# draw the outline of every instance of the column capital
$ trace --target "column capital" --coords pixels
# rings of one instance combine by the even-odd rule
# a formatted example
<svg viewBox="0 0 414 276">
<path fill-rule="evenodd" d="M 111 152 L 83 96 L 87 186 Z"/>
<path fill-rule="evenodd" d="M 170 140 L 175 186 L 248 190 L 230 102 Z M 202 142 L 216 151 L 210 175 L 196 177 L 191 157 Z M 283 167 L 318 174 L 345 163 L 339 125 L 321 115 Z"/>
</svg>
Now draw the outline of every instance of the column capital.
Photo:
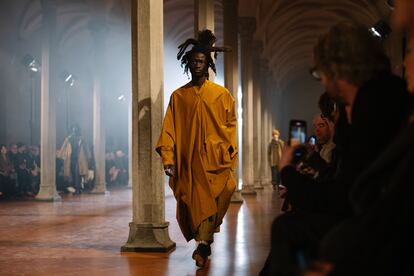
<svg viewBox="0 0 414 276">
<path fill-rule="evenodd" d="M 251 40 L 253 39 L 253 35 L 256 29 L 256 19 L 253 17 L 239 17 L 238 21 L 239 33 L 242 40 Z"/>
</svg>

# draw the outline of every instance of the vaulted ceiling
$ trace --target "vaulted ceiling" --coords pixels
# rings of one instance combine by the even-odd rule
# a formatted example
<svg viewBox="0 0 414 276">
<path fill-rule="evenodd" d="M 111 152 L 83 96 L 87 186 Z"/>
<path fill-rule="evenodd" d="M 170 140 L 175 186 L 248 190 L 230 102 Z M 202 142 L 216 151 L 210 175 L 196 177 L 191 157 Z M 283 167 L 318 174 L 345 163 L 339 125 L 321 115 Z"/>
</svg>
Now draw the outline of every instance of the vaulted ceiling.
<svg viewBox="0 0 414 276">
<path fill-rule="evenodd" d="M 107 58 L 112 70 L 119 75 L 108 76 L 111 89 L 117 93 L 130 90 L 130 4 L 130 0 L 8 0 L 2 0 L 0 4 L 0 60 L 9 67 L 7 75 L 3 69 L 0 77 L 4 90 L 24 90 L 18 80 L 24 72 L 19 66 L 10 67 L 10 64 L 18 64 L 22 56 L 29 52 L 39 58 L 41 49 L 40 30 L 42 19 L 42 10 L 41 1 L 50 1 L 57 6 L 57 21 L 56 25 L 60 65 L 70 70 L 79 70 L 78 75 L 90 80 L 90 72 L 94 70 L 93 60 L 89 57 L 95 51 L 90 27 L 105 20 L 107 31 Z M 238 15 L 245 17 L 252 17 L 256 19 L 256 30 L 253 38 L 263 43 L 261 58 L 267 61 L 273 80 L 273 92 L 285 97 L 277 100 L 285 105 L 280 108 L 285 114 L 294 110 L 302 110 L 311 102 L 315 102 L 322 89 L 310 79 L 307 73 L 312 64 L 312 49 L 317 37 L 334 23 L 343 20 L 354 20 L 370 26 L 380 19 L 388 19 L 390 12 L 385 0 L 239 0 Z M 174 64 L 171 70 L 178 69 L 178 62 L 174 59 L 176 47 L 186 39 L 194 36 L 194 0 L 164 0 L 164 40 L 170 49 L 171 61 L 166 61 Z M 215 32 L 221 45 L 223 40 L 223 0 L 215 0 Z M 312 110 L 305 113 L 285 115 L 298 118 L 307 117 L 317 110 Z M 302 106 L 296 104 L 298 98 L 302 98 Z M 307 96 L 302 92 L 307 89 Z M 6 85 L 3 81 L 11 83 Z M 83 64 L 81 69 L 79 63 Z"/>
<path fill-rule="evenodd" d="M 332 23 L 344 20 L 355 20 L 368 26 L 373 24 L 381 18 L 388 18 L 390 11 L 384 0 L 243 0 L 239 0 L 239 15 L 257 18 L 255 39 L 263 42 L 264 48 L 262 56 L 267 59 L 275 80 L 281 88 L 286 87 L 291 82 L 298 71 L 307 70 L 311 64 L 312 48 L 319 34 L 326 30 Z M 126 0 L 77 0 L 69 1 L 57 0 L 58 32 L 58 38 L 60 45 L 74 44 L 78 40 L 90 40 L 89 29 L 90 22 L 95 15 L 104 16 L 111 29 L 116 33 L 118 29 L 128 29 L 130 8 L 130 1 Z M 194 19 L 193 7 L 195 2 L 191 0 L 164 0 L 165 28 L 165 41 L 177 45 L 187 38 L 194 35 L 193 23 Z M 23 41 L 27 41 L 39 31 L 42 11 L 40 1 L 20 0 L 18 4 L 14 1 L 8 1 L 18 8 L 16 8 L 18 35 Z M 216 0 L 215 9 L 215 31 L 218 37 L 222 39 L 223 21 L 223 7 L 222 0 Z"/>
</svg>

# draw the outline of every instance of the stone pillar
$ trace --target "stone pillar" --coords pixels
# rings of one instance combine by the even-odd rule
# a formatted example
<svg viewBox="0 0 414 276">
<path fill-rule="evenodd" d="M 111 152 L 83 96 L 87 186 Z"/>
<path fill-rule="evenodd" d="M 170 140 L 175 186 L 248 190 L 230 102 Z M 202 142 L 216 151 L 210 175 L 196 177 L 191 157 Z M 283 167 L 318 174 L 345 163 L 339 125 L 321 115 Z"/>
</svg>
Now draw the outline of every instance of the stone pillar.
<svg viewBox="0 0 414 276">
<path fill-rule="evenodd" d="M 261 115 L 262 111 L 261 104 L 261 73 L 260 75 L 261 61 L 263 61 L 259 58 L 263 49 L 263 45 L 261 41 L 253 41 L 253 56 L 259 60 L 253 63 L 253 122 L 253 152 L 254 184 L 254 189 L 263 189 L 263 186 L 261 185 L 262 171 L 261 172 L 262 162 L 261 158 L 262 154 L 262 137 L 261 133 L 262 125 Z"/>
<path fill-rule="evenodd" d="M 266 79 L 267 95 L 267 101 L 269 105 L 268 110 L 268 115 L 267 113 L 268 118 L 267 123 L 267 136 L 269 140 L 272 139 L 272 133 L 273 129 L 277 126 L 274 123 L 274 116 L 275 112 L 274 112 L 277 107 L 277 105 L 275 101 L 275 93 L 274 84 L 270 71 L 269 74 Z M 271 170 L 269 166 L 266 168 L 268 169 L 267 174 L 268 181 L 271 182 Z"/>
<path fill-rule="evenodd" d="M 132 104 L 133 125 L 132 134 L 132 157 L 133 167 L 132 176 L 133 208 L 133 220 L 129 225 L 130 231 L 127 243 L 121 248 L 121 252 L 132 252 L 145 251 L 166 252 L 175 247 L 175 243 L 170 239 L 168 231 L 169 223 L 165 221 L 165 195 L 164 176 L 161 159 L 154 150 L 161 131 L 163 115 L 163 0 L 133 0 L 131 5 L 132 17 Z"/>
<path fill-rule="evenodd" d="M 105 127 L 103 93 L 104 95 L 103 84 L 104 78 L 103 74 L 105 66 L 105 37 L 107 32 L 106 25 L 104 18 L 98 15 L 96 20 L 90 22 L 90 29 L 94 43 L 94 62 L 96 65 L 93 78 L 93 151 L 95 163 L 95 186 L 91 193 L 96 194 L 106 194 L 105 171 Z"/>
<path fill-rule="evenodd" d="M 224 16 L 223 20 L 224 26 L 224 45 L 231 47 L 233 51 L 224 53 L 224 68 L 225 86 L 232 94 L 235 100 L 236 110 L 236 114 L 238 114 L 237 110 L 238 102 L 238 25 L 237 21 L 238 17 L 238 0 L 223 0 L 223 10 Z M 231 200 L 232 203 L 243 203 L 243 199 L 241 195 L 241 190 L 239 186 L 239 167 L 238 164 L 234 172 L 237 184 L 237 188 L 233 194 Z M 241 145 L 238 145 L 239 150 Z"/>
<path fill-rule="evenodd" d="M 132 172 L 133 168 L 132 159 L 133 152 L 132 151 L 132 107 L 131 95 L 129 95 L 127 105 L 128 103 L 128 188 L 132 188 Z"/>
<path fill-rule="evenodd" d="M 105 171 L 105 134 L 103 106 L 103 93 L 100 79 L 95 75 L 93 83 L 93 151 L 95 163 L 95 186 L 91 193 L 96 194 L 106 194 Z"/>
<path fill-rule="evenodd" d="M 214 17 L 214 0 L 194 0 L 194 27 L 195 37 L 197 37 L 198 31 L 209 29 L 214 33 L 215 26 L 214 25 L 215 18 Z M 209 80 L 214 82 L 215 73 L 209 68 Z"/>
<path fill-rule="evenodd" d="M 253 65 L 252 54 L 252 39 L 256 25 L 254 17 L 241 17 L 239 20 L 239 31 L 241 42 L 241 79 L 243 98 L 242 96 L 243 116 L 243 140 L 242 145 L 243 149 L 243 158 L 242 162 L 243 178 L 242 194 L 251 194 L 255 196 L 256 192 L 253 188 L 254 183 L 253 162 L 253 80 L 252 69 Z"/>
<path fill-rule="evenodd" d="M 272 185 L 268 177 L 270 173 L 270 168 L 268 162 L 268 145 L 271 139 L 269 132 L 268 123 L 268 118 L 269 106 L 271 106 L 271 101 L 268 100 L 268 94 L 267 80 L 269 73 L 268 67 L 267 60 L 261 58 L 260 65 L 260 71 L 261 93 L 261 105 L 262 111 L 260 116 L 261 126 L 261 186 Z"/>
<path fill-rule="evenodd" d="M 41 176 L 40 183 L 40 189 L 35 200 L 44 201 L 59 201 L 61 199 L 56 190 L 56 112 L 55 108 L 56 102 L 54 88 L 55 90 L 56 71 L 54 59 L 56 58 L 56 39 L 55 35 L 56 17 L 56 8 L 53 0 L 41 0 L 42 14 L 42 40 L 41 85 L 41 94 L 40 98 L 41 104 L 41 140 L 40 147 L 41 165 L 40 172 Z"/>
</svg>

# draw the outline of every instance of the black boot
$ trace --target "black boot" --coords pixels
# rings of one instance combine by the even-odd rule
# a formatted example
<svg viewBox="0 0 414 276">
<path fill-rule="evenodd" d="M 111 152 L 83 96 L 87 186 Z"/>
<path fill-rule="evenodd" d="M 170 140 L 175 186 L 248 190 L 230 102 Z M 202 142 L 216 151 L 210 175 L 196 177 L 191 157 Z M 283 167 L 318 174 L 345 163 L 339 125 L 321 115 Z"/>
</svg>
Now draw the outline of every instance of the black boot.
<svg viewBox="0 0 414 276">
<path fill-rule="evenodd" d="M 211 254 L 211 249 L 210 245 L 205 245 L 207 244 L 200 243 L 197 248 L 193 253 L 192 258 L 196 261 L 196 265 L 199 267 L 204 267 L 208 259 L 208 256 L 212 255 Z"/>
</svg>

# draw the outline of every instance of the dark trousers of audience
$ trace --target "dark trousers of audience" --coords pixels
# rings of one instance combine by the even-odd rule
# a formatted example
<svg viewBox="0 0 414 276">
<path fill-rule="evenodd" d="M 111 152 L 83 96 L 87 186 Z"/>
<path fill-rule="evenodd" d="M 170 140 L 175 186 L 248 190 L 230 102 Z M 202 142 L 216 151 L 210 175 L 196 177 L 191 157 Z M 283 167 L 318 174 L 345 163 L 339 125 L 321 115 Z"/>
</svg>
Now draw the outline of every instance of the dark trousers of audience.
<svg viewBox="0 0 414 276">
<path fill-rule="evenodd" d="M 23 195 L 28 192 L 32 192 L 31 181 L 31 177 L 29 171 L 26 169 L 24 169 L 18 168 L 16 172 L 17 172 L 18 193 L 18 194 Z"/>
<path fill-rule="evenodd" d="M 14 194 L 15 184 L 14 186 L 15 181 L 8 176 L 5 176 L 0 174 L 0 192 L 2 192 L 5 198 L 13 195 Z"/>
<path fill-rule="evenodd" d="M 324 235 L 335 225 L 339 222 L 339 218 L 321 214 L 310 214 L 297 211 L 291 211 L 276 218 L 272 225 L 272 230 L 271 251 L 262 270 L 259 275 L 262 276 L 287 276 L 300 274 L 300 269 L 306 269 L 307 265 L 317 258 L 319 245 Z"/>
</svg>

